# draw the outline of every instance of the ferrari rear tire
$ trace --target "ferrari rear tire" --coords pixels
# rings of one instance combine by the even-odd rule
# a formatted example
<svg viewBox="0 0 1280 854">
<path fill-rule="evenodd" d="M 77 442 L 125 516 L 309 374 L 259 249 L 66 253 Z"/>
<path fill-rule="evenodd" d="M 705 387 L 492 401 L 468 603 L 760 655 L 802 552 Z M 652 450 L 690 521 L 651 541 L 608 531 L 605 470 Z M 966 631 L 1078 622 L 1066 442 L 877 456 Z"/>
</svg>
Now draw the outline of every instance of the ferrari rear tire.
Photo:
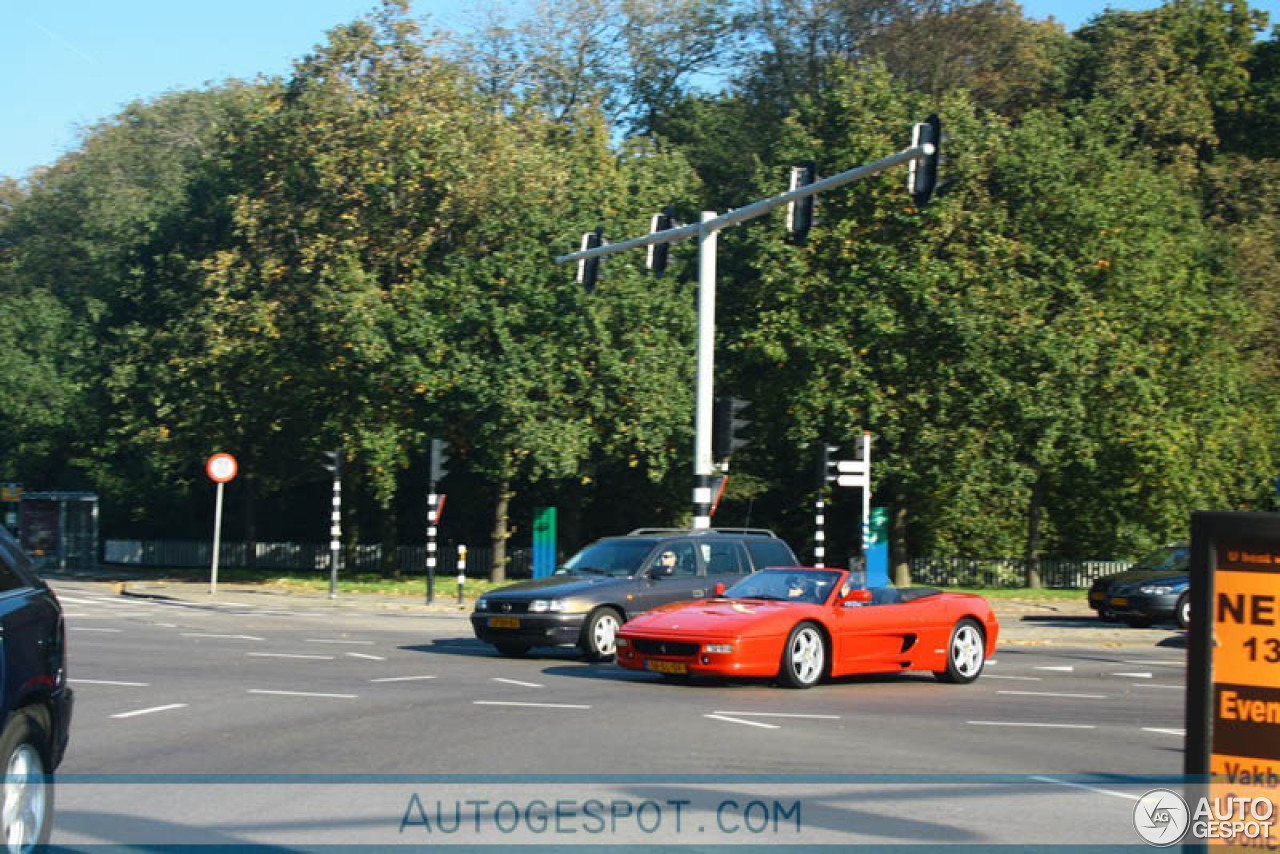
<svg viewBox="0 0 1280 854">
<path fill-rule="evenodd" d="M 802 622 L 793 628 L 786 642 L 779 671 L 779 680 L 784 686 L 799 689 L 810 688 L 821 680 L 826 668 L 827 651 L 824 637 L 817 625 L 811 622 Z"/>
<path fill-rule="evenodd" d="M 955 684 L 965 684 L 973 682 L 980 674 L 985 664 L 985 638 L 981 628 L 976 621 L 966 618 L 959 621 L 953 629 L 947 648 L 947 665 L 945 671 L 935 672 L 935 676 L 939 681 Z"/>
</svg>

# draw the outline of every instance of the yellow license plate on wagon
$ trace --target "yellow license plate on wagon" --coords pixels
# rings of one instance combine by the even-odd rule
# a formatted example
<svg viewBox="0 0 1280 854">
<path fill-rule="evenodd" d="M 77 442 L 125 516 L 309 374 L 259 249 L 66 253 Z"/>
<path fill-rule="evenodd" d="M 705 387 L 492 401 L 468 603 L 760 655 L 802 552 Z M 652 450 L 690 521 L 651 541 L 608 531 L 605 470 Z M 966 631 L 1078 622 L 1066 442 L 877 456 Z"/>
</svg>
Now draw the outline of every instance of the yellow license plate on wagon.
<svg viewBox="0 0 1280 854">
<path fill-rule="evenodd" d="M 1129 605 L 1129 599 L 1125 597 L 1114 597 L 1110 599 L 1110 604 L 1117 607 L 1125 607 Z"/>
<path fill-rule="evenodd" d="M 679 662 L 656 660 L 646 660 L 646 666 L 649 671 L 670 674 L 688 674 L 688 665 L 684 662 Z"/>
<path fill-rule="evenodd" d="M 514 629 L 519 628 L 520 624 L 519 618 L 515 617 L 491 617 L 488 621 L 488 627 L 493 628 Z"/>
</svg>

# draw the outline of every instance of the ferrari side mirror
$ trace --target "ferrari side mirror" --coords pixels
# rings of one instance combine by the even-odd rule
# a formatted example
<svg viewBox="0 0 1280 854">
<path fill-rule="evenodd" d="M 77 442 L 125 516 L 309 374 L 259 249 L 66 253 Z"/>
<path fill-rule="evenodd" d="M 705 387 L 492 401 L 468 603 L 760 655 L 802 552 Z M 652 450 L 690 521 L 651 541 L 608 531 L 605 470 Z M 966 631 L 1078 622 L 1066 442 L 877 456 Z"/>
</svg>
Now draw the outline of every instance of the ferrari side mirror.
<svg viewBox="0 0 1280 854">
<path fill-rule="evenodd" d="M 864 589 L 858 589 L 850 591 L 846 596 L 841 598 L 840 603 L 843 607 L 848 607 L 852 605 L 860 605 L 870 603 L 873 598 L 872 591 Z"/>
<path fill-rule="evenodd" d="M 726 591 L 726 586 L 722 583 L 715 583 L 713 590 L 715 597 L 722 597 Z"/>
</svg>

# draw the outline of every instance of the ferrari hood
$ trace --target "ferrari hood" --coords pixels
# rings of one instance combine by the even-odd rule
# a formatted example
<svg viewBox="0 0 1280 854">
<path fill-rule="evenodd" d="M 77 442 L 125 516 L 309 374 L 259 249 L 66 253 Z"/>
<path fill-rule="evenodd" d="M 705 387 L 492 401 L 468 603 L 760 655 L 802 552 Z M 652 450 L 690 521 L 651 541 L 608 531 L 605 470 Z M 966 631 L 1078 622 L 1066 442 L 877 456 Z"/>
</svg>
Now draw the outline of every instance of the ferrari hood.
<svg viewBox="0 0 1280 854">
<path fill-rule="evenodd" d="M 652 610 L 626 623 L 621 631 L 625 634 L 661 634 L 665 636 L 698 635 L 724 636 L 741 634 L 767 620 L 769 615 L 784 611 L 805 610 L 815 606 L 800 603 L 742 599 L 676 603 Z"/>
</svg>

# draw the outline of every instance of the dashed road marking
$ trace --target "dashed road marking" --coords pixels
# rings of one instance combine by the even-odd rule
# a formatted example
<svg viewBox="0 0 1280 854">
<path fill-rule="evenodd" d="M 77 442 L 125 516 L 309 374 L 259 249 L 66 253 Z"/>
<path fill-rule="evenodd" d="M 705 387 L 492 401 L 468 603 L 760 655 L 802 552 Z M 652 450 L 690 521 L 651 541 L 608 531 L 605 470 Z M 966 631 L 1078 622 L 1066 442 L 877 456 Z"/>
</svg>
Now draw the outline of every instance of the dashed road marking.
<svg viewBox="0 0 1280 854">
<path fill-rule="evenodd" d="M 998 679 L 1022 681 L 1042 681 L 1042 677 L 1021 676 L 997 674 L 983 674 L 983 679 Z"/>
<path fill-rule="evenodd" d="M 359 695 L 351 694 L 309 692 L 302 692 L 275 690 L 259 689 L 249 689 L 247 693 L 261 695 L 325 698 L 348 699 L 356 699 Z"/>
<path fill-rule="evenodd" d="M 335 656 L 304 654 L 272 653 L 253 652 L 246 654 L 250 657 L 276 658 L 313 660 L 334 660 Z"/>
<path fill-rule="evenodd" d="M 1044 671 L 1069 672 L 1074 672 L 1074 666 L 1066 665 L 1061 666 L 1037 666 L 1032 669 Z"/>
<path fill-rule="evenodd" d="M 841 715 L 817 714 L 788 713 L 766 712 L 734 711 L 716 710 L 713 714 L 723 716 L 758 717 L 769 717 L 803 719 L 841 720 Z"/>
<path fill-rule="evenodd" d="M 369 645 L 374 645 L 376 641 L 368 640 L 325 639 L 307 639 L 304 642 L 322 644 Z"/>
<path fill-rule="evenodd" d="M 115 628 L 93 627 L 87 627 L 73 626 L 68 629 L 74 632 L 87 632 L 110 633 L 122 633 L 124 629 Z"/>
<path fill-rule="evenodd" d="M 743 719 L 736 718 L 717 714 L 705 714 L 704 717 L 710 719 L 769 729 L 780 729 L 778 725 Z"/>
<path fill-rule="evenodd" d="M 1172 735 L 1181 737 L 1186 735 L 1185 729 L 1177 728 L 1154 728 L 1144 727 L 1141 729 L 1145 732 L 1150 732 L 1154 733 Z"/>
<path fill-rule="evenodd" d="M 73 684 L 80 684 L 127 687 L 149 687 L 149 683 L 122 681 L 101 680 L 74 678 L 68 678 L 67 682 Z"/>
<path fill-rule="evenodd" d="M 473 701 L 473 705 L 498 706 L 522 707 L 565 709 L 580 709 L 585 710 L 593 708 L 589 705 L 567 704 L 496 701 Z"/>
<path fill-rule="evenodd" d="M 492 681 L 524 687 L 537 688 L 546 687 L 543 685 L 538 683 L 526 682 L 517 680 L 498 677 L 493 677 Z"/>
<path fill-rule="evenodd" d="M 402 682 L 426 680 L 436 679 L 436 675 L 423 675 L 421 676 L 385 677 L 368 680 L 372 683 L 381 683 Z"/>
<path fill-rule="evenodd" d="M 110 717 L 114 719 L 118 719 L 129 718 L 149 714 L 177 709 L 186 708 L 188 704 L 182 703 L 178 703 L 148 708 L 111 715 Z"/>
<path fill-rule="evenodd" d="M 1153 678 L 1153 674 L 1149 672 L 1115 672 L 1108 675 L 1118 677 L 1144 679 L 1149 679 Z"/>
<path fill-rule="evenodd" d="M 996 693 L 1002 695 L 1033 696 L 1063 698 L 1098 699 L 1107 699 L 1106 695 L 1079 693 L 1041 692 L 1025 691 L 1001 690 Z"/>
<path fill-rule="evenodd" d="M 240 634 L 193 633 L 182 633 L 182 637 L 216 639 L 227 639 L 257 641 L 265 641 L 262 637 Z"/>
<path fill-rule="evenodd" d="M 1051 728 L 1092 730 L 1097 728 L 1093 725 L 1069 724 L 1034 722 L 988 721 L 970 720 L 965 722 L 970 725 L 981 726 L 1012 727 Z"/>
<path fill-rule="evenodd" d="M 1033 776 L 1029 778 L 1036 781 L 1074 788 L 1075 788 L 1134 801 L 1141 801 L 1141 796 L 1126 793 L 1108 789 L 1067 781 L 1058 780 L 1050 777 L 1038 776 Z"/>
<path fill-rule="evenodd" d="M 385 657 L 368 654 L 357 653 L 353 652 L 349 652 L 345 654 L 349 657 L 367 660 L 380 661 L 386 661 Z"/>
</svg>

